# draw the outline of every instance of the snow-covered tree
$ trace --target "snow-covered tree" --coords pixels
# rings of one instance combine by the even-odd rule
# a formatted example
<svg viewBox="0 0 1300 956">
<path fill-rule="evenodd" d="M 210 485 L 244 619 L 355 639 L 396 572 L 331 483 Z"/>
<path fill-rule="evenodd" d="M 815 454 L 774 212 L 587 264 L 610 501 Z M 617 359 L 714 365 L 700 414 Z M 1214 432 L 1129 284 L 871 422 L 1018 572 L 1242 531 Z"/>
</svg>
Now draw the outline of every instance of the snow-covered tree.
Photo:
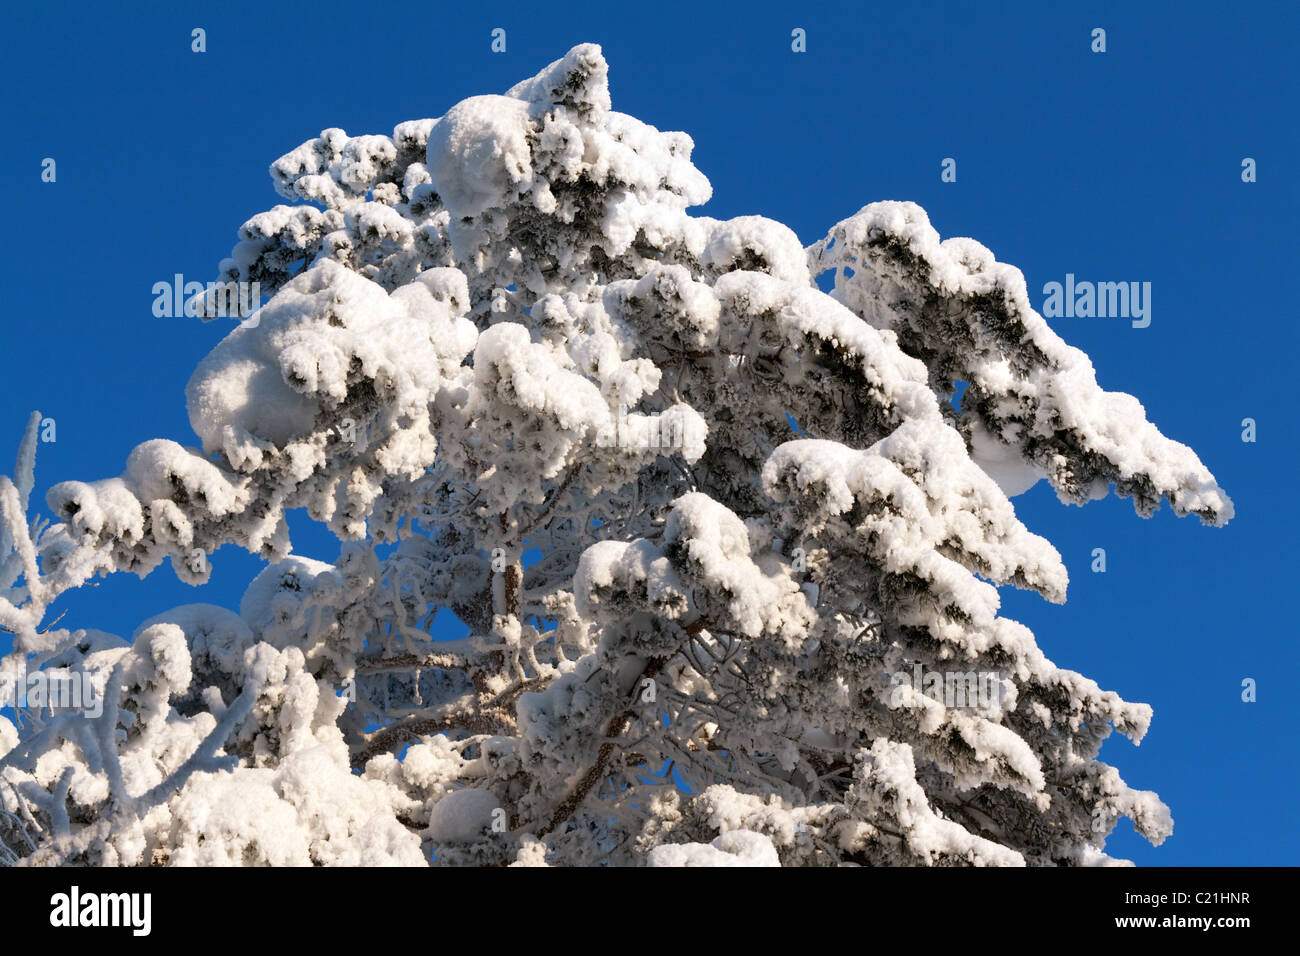
<svg viewBox="0 0 1300 956">
<path fill-rule="evenodd" d="M 692 140 L 612 110 L 601 49 L 588 43 L 501 95 L 469 97 L 438 118 L 401 123 L 389 137 L 328 129 L 271 165 L 276 190 L 288 201 L 246 221 L 220 279 L 259 284 L 270 300 L 225 337 L 197 367 L 186 392 L 198 449 L 159 439 L 137 446 L 119 477 L 54 485 L 46 499 L 56 521 L 29 517 L 38 414 L 29 426 L 12 480 L 0 478 L 0 624 L 15 642 L 0 671 L 0 696 L 17 700 L 36 675 L 63 672 L 87 683 L 96 706 L 29 699 L 0 724 L 0 853 L 8 862 L 356 864 L 1097 864 L 1119 816 L 1157 845 L 1172 831 L 1168 808 L 1096 758 L 1112 728 L 1139 742 L 1153 714 L 1050 662 L 1024 626 L 998 615 L 1001 584 L 1064 601 L 1068 575 L 1056 550 L 1021 524 L 1008 498 L 1046 478 L 1062 502 L 1082 504 L 1115 490 L 1146 517 L 1161 504 L 1219 526 L 1233 506 L 1191 449 L 1162 436 L 1133 397 L 1100 389 L 1087 356 L 1064 343 L 1030 306 L 1022 274 L 970 239 L 941 239 L 914 203 L 873 202 L 806 249 L 787 226 L 756 215 L 721 221 L 686 212 L 710 199 L 711 185 L 691 163 Z M 205 582 L 212 551 L 229 542 L 267 559 L 236 610 L 195 603 L 144 620 L 130 639 L 46 619 L 61 594 L 108 572 L 150 573 L 166 560 L 184 581 Z M 332 564 L 292 553 L 285 514 L 301 507 L 343 542 Z"/>
</svg>

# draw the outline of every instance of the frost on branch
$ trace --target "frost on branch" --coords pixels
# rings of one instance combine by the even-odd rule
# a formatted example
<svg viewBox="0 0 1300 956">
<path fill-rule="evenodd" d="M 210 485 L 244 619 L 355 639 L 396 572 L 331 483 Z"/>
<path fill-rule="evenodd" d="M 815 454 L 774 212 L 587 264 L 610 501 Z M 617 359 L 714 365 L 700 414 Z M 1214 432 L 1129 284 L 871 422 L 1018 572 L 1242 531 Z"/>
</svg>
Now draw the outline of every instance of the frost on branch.
<svg viewBox="0 0 1300 956">
<path fill-rule="evenodd" d="M 815 273 L 835 270 L 833 296 L 877 328 L 893 330 L 903 350 L 924 359 L 935 393 L 948 400 L 957 382 L 967 382 L 959 425 L 976 443 L 977 456 L 1002 464 L 1016 457 L 1049 480 L 1063 502 L 1080 504 L 1106 495 L 1111 484 L 1146 517 L 1165 499 L 1179 515 L 1197 514 L 1207 524 L 1223 524 L 1233 516 L 1232 504 L 1190 448 L 1161 436 L 1133 395 L 1101 391 L 1087 355 L 1063 342 L 1029 304 L 1024 277 L 1018 269 L 996 261 L 990 251 L 970 238 L 940 240 L 923 210 L 913 203 L 879 202 L 834 226 L 826 238 L 808 249 Z M 1010 456 L 997 446 L 1010 444 L 1017 453 Z"/>
<path fill-rule="evenodd" d="M 871 204 L 806 250 L 788 227 L 756 215 L 721 221 L 687 213 L 711 196 L 685 133 L 664 133 L 612 109 L 601 50 L 588 43 L 501 95 L 478 96 L 379 136 L 328 129 L 271 164 L 281 204 L 245 222 L 221 277 L 261 283 L 271 302 L 216 345 L 191 376 L 186 397 L 197 446 L 145 440 L 115 478 L 57 483 L 46 496 L 57 522 L 29 518 L 36 424 L 23 439 L 13 481 L 0 478 L 0 623 L 15 639 L 0 668 L 0 691 L 11 694 L 28 675 L 64 668 L 90 682 L 92 708 L 25 704 L 0 721 L 0 854 L 6 862 L 206 864 L 1096 865 L 1120 815 L 1156 844 L 1172 831 L 1168 808 L 1096 758 L 1112 730 L 1140 742 L 1153 713 L 1046 659 L 1025 627 L 1000 615 L 999 586 L 1018 586 L 1064 602 L 1068 577 L 1056 549 L 1021 523 L 1009 498 L 1045 475 L 1065 502 L 1083 503 L 1115 489 L 1146 515 L 1160 503 L 1221 525 L 1233 507 L 1191 450 L 1160 435 L 1133 397 L 1100 390 L 1086 355 L 1064 344 L 1029 307 L 1021 274 L 969 239 L 941 240 L 915 205 Z M 147 575 L 166 559 L 185 581 L 207 580 L 210 554 L 229 542 L 267 559 L 235 611 L 197 603 L 158 613 L 127 639 L 45 620 L 62 593 L 115 570 Z M 300 507 L 341 539 L 331 561 L 293 554 L 284 515 Z M 950 403 L 957 383 L 969 383 L 960 412 Z M 813 280 L 835 270 L 830 296 Z"/>
</svg>

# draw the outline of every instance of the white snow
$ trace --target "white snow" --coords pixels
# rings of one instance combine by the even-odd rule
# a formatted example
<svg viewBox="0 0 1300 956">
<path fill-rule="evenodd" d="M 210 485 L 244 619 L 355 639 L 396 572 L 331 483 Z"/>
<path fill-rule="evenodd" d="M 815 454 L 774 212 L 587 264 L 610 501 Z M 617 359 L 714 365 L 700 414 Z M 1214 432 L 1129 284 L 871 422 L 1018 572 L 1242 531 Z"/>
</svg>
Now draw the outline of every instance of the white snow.
<svg viewBox="0 0 1300 956">
<path fill-rule="evenodd" d="M 40 848 L 0 842 L 0 862 L 107 865 L 650 865 L 663 866 L 1111 864 L 1104 841 L 1120 815 L 1156 845 L 1173 830 L 1169 809 L 1096 758 L 1111 729 L 1140 742 L 1154 714 L 1045 658 L 1028 628 L 999 615 L 1004 584 L 1063 602 L 1069 579 L 1058 551 L 1022 523 L 1011 500 L 1045 477 L 1063 501 L 1084 503 L 1116 489 L 1146 515 L 1162 501 L 1215 525 L 1231 518 L 1232 504 L 1191 449 L 1161 436 L 1135 397 L 1101 390 L 1089 358 L 1063 342 L 1030 307 L 1022 274 L 971 239 L 942 239 L 914 203 L 872 203 L 805 250 L 789 227 L 755 214 L 723 220 L 689 214 L 713 189 L 691 160 L 694 140 L 613 111 L 601 48 L 585 43 L 501 95 L 476 96 L 377 136 L 327 129 L 271 164 L 273 186 L 288 201 L 247 219 L 220 276 L 260 285 L 270 301 L 227 334 L 196 367 L 185 394 L 198 449 L 164 438 L 142 441 L 115 478 L 56 483 L 46 496 L 56 524 L 29 514 L 39 412 L 29 422 L 12 480 L 0 476 L 0 625 L 15 637 L 0 665 L 0 692 L 30 668 L 84 672 L 105 705 L 97 715 L 25 707 L 0 725 L 0 807 Z M 184 582 L 204 583 L 229 542 L 265 560 L 235 611 L 192 603 L 153 614 L 126 640 L 52 621 L 59 596 L 103 573 L 148 574 L 166 560 Z M 898 679 L 921 672 L 991 680 L 999 699 L 981 709 Z M 294 554 L 286 514 L 299 507 L 340 539 L 325 561 Z M 821 293 L 813 278 L 834 270 L 834 293 Z M 969 383 L 959 410 L 948 403 L 957 381 Z M 452 618 L 464 637 L 434 640 Z"/>
</svg>

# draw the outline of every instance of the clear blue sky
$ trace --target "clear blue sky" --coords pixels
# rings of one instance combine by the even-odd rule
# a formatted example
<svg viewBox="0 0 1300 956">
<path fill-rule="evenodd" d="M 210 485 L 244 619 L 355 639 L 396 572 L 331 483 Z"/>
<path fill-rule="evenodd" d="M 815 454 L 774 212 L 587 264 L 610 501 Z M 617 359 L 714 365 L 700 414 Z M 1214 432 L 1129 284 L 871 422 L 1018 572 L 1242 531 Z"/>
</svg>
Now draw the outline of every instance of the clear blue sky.
<svg viewBox="0 0 1300 956">
<path fill-rule="evenodd" d="M 1109 849 L 1147 865 L 1300 863 L 1293 810 L 1300 773 L 1292 717 L 1298 666 L 1290 560 L 1297 532 L 1295 430 L 1287 411 L 1297 339 L 1292 283 L 1297 215 L 1295 42 L 1300 22 L 1295 3 L 1075 3 L 898 3 L 566 4 L 558 15 L 548 5 L 324 2 L 117 5 L 7 4 L 0 18 L 6 145 L 0 156 L 6 192 L 0 465 L 5 470 L 32 407 L 57 420 L 57 440 L 38 451 L 38 495 L 58 480 L 115 476 L 135 443 L 158 436 L 192 443 L 182 390 L 194 365 L 229 325 L 152 316 L 152 285 L 177 273 L 206 282 L 245 218 L 274 204 L 267 164 L 327 126 L 386 134 L 399 121 L 439 115 L 465 95 L 502 91 L 583 40 L 605 47 L 615 108 L 695 137 L 695 162 L 713 182 L 715 198 L 698 212 L 720 218 L 757 212 L 789 224 L 807 244 L 870 200 L 916 200 L 942 235 L 973 236 L 1024 271 L 1036 306 L 1045 282 L 1079 279 L 1152 282 L 1152 325 L 1140 330 L 1119 319 L 1053 319 L 1054 328 L 1093 357 L 1103 387 L 1135 393 L 1164 433 L 1193 446 L 1236 501 L 1237 519 L 1220 531 L 1163 512 L 1143 522 L 1119 499 L 1065 509 L 1043 484 L 1015 502 L 1027 525 L 1056 543 L 1073 575 L 1065 607 L 1008 592 L 1004 612 L 1031 626 L 1047 656 L 1156 711 L 1152 730 L 1140 749 L 1113 737 L 1102 753 L 1134 786 L 1157 790 L 1175 815 L 1175 836 L 1154 851 L 1123 822 Z M 129 634 L 143 619 L 173 604 L 205 601 L 232 606 L 258 563 L 228 547 L 217 555 L 212 583 L 198 590 L 179 583 L 166 565 L 144 582 L 120 576 L 68 599 L 66 625 Z M 330 560 L 336 549 L 299 521 L 297 551 Z M 489 52 L 492 28 L 507 29 L 507 53 Z M 207 53 L 190 52 L 191 28 L 207 29 Z M 1107 549 L 1108 573 L 1090 573 L 1090 552 Z M 1090 52 L 1092 28 L 1107 29 L 1107 53 Z M 1240 701 L 1244 677 L 1258 680 L 1258 703 Z M 943 158 L 957 159 L 957 183 L 940 183 Z M 1258 183 L 1241 182 L 1242 158 L 1258 161 Z M 41 183 L 42 158 L 57 159 L 57 183 Z M 1258 442 L 1240 441 L 1244 417 L 1258 421 Z M 807 53 L 790 51 L 793 28 L 807 30 Z"/>
</svg>

